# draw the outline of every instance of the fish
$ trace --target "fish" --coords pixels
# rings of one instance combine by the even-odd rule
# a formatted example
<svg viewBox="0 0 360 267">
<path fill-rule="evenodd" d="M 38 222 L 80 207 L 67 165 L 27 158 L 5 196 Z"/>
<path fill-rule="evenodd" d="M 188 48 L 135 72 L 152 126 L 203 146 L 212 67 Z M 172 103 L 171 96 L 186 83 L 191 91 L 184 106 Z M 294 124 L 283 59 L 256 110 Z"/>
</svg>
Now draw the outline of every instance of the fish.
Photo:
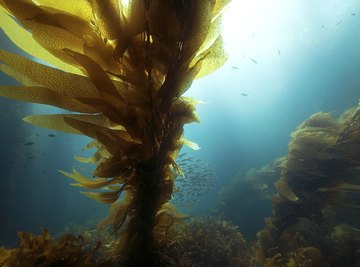
<svg viewBox="0 0 360 267">
<path fill-rule="evenodd" d="M 343 21 L 341 20 L 339 21 L 335 24 L 336 26 L 340 25 Z"/>
<path fill-rule="evenodd" d="M 231 68 L 235 70 L 236 70 L 240 69 L 236 66 L 232 66 Z"/>
<path fill-rule="evenodd" d="M 44 170 L 40 173 L 42 174 L 46 174 L 47 172 L 48 171 Z"/>
<path fill-rule="evenodd" d="M 34 142 L 26 142 L 28 143 L 24 143 L 24 145 L 29 146 L 34 144 Z"/>
<path fill-rule="evenodd" d="M 241 93 L 242 96 L 247 96 L 249 95 L 245 93 Z"/>
<path fill-rule="evenodd" d="M 351 13 L 352 16 L 356 16 L 356 13 Z"/>
<path fill-rule="evenodd" d="M 4 117 L 9 118 L 10 116 L 8 114 L 1 112 L 0 111 L 0 115 Z"/>
<path fill-rule="evenodd" d="M 256 60 L 250 57 L 249 59 L 256 64 L 258 63 Z"/>
<path fill-rule="evenodd" d="M 278 48 L 277 50 L 279 55 L 281 55 L 281 52 Z"/>
<path fill-rule="evenodd" d="M 173 192 L 174 201 L 182 203 L 197 202 L 199 201 L 201 197 L 214 188 L 214 182 L 217 177 L 215 171 L 208 165 L 210 164 L 202 161 L 202 160 L 188 156 L 185 157 L 185 153 L 181 153 L 176 161 L 179 165 L 183 171 L 184 175 L 178 174 L 176 181 L 176 188 L 177 190 Z M 178 158 L 183 157 L 182 160 Z"/>
<path fill-rule="evenodd" d="M 56 137 L 56 135 L 54 134 L 48 134 L 48 137 Z"/>
</svg>

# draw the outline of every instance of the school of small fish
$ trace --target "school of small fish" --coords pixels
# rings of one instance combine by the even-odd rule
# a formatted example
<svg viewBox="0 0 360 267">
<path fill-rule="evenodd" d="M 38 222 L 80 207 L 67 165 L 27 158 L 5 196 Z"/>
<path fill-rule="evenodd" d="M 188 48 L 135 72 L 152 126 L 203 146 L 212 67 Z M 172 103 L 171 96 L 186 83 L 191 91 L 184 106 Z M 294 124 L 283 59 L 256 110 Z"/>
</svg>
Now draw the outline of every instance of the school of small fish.
<svg viewBox="0 0 360 267">
<path fill-rule="evenodd" d="M 173 194 L 173 198 L 175 202 L 185 203 L 189 204 L 190 203 L 198 202 L 204 195 L 214 188 L 215 181 L 217 177 L 215 171 L 211 168 L 209 164 L 197 158 L 185 155 L 187 153 L 181 153 L 175 162 L 182 168 L 183 174 L 179 174 L 176 179 L 176 188 Z"/>
</svg>

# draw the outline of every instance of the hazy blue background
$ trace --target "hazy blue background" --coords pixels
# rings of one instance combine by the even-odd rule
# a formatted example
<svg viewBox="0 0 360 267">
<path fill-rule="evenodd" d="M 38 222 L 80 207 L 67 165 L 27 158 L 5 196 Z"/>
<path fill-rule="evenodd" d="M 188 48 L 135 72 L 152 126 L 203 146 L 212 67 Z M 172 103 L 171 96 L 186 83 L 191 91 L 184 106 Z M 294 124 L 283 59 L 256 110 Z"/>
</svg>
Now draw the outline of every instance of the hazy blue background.
<svg viewBox="0 0 360 267">
<path fill-rule="evenodd" d="M 360 97 L 360 2 L 353 0 L 295 0 L 251 1 L 233 0 L 233 5 L 229 10 L 224 25 L 224 35 L 229 53 L 229 60 L 221 69 L 209 76 L 194 82 L 187 95 L 210 103 L 197 106 L 201 124 L 193 124 L 186 127 L 186 137 L 200 145 L 202 149 L 188 153 L 211 164 L 218 176 L 215 189 L 194 207 L 193 213 L 202 214 L 211 210 L 221 187 L 227 184 L 238 171 L 261 166 L 286 153 L 290 134 L 296 126 L 312 114 L 319 111 L 332 112 L 337 115 L 347 108 L 356 105 Z M 7 187 L 0 187 L 0 210 L 5 217 L 0 222 L 0 244 L 16 244 L 16 230 L 39 232 L 40 227 L 45 227 L 56 233 L 62 231 L 69 222 L 81 223 L 106 216 L 106 207 L 90 200 L 78 193 L 78 188 L 68 186 L 70 180 L 59 173 L 56 169 L 71 171 L 75 166 L 79 170 L 88 166 L 73 161 L 73 155 L 81 155 L 81 147 L 88 143 L 86 138 L 64 134 L 43 129 L 23 123 L 20 118 L 28 114 L 56 112 L 52 109 L 0 99 L 0 150 L 2 154 L 0 164 L 0 178 Z M 0 40 L 2 48 L 13 49 L 2 35 Z M 1 84 L 13 83 L 10 79 L 1 73 Z M 35 142 L 27 147 L 26 142 Z M 49 138 L 48 134 L 57 134 Z"/>
</svg>

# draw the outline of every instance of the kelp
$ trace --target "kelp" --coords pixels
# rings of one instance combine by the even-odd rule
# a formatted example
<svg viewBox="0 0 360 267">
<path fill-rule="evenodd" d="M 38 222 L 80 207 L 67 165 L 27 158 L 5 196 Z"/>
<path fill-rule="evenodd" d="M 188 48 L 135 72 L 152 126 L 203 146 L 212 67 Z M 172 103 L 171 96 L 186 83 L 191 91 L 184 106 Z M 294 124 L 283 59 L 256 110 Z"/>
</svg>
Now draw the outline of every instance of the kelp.
<svg viewBox="0 0 360 267">
<path fill-rule="evenodd" d="M 258 238 L 256 247 L 257 255 L 257 265 L 266 266 L 319 266 L 321 261 L 323 266 L 338 266 L 340 261 L 345 266 L 355 266 L 360 260 L 359 254 L 352 249 L 340 252 L 334 250 L 340 242 L 352 242 L 359 237 L 358 223 L 359 211 L 359 176 L 360 158 L 359 154 L 360 136 L 360 105 L 346 111 L 336 120 L 331 113 L 316 113 L 302 123 L 291 135 L 292 139 L 288 146 L 288 153 L 282 166 L 280 177 L 274 184 L 278 194 L 273 197 L 273 215 L 266 219 L 266 227 L 258 233 Z M 355 236 L 349 238 L 341 235 L 338 230 L 344 229 L 343 225 L 347 225 L 346 230 Z M 352 256 L 344 261 L 350 251 Z M 348 241 L 338 241 L 343 238 Z"/>
<path fill-rule="evenodd" d="M 230 0 L 172 1 L 165 0 L 119 1 L 81 0 L 77 1 L 17 0 L 0 0 L 1 28 L 19 48 L 50 65 L 45 65 L 6 51 L 0 50 L 0 69 L 20 82 L 24 86 L 0 86 L 0 96 L 59 107 L 77 114 L 35 115 L 26 117 L 25 121 L 44 127 L 71 133 L 87 135 L 97 141 L 88 146 L 98 149 L 91 159 L 77 158 L 82 162 L 96 162 L 95 179 L 85 177 L 76 172 L 64 174 L 75 181 L 75 185 L 88 189 L 98 189 L 98 192 L 85 192 L 84 194 L 98 201 L 112 205 L 109 214 L 100 225 L 112 224 L 115 231 L 122 230 L 123 234 L 119 252 L 125 265 L 134 266 L 153 265 L 156 260 L 156 238 L 154 229 L 165 213 L 176 217 L 167 204 L 171 196 L 178 170 L 175 159 L 183 144 L 198 150 L 198 145 L 183 138 L 183 124 L 198 121 L 194 106 L 197 101 L 181 96 L 190 86 L 193 80 L 211 73 L 222 65 L 226 59 L 220 33 L 221 14 Z"/>
</svg>

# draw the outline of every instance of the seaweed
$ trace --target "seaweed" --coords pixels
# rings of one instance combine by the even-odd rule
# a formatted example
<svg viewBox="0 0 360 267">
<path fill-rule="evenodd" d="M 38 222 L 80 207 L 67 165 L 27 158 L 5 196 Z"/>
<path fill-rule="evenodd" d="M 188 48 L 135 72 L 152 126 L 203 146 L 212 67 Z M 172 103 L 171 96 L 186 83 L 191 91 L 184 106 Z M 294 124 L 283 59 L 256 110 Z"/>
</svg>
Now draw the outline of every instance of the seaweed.
<svg viewBox="0 0 360 267">
<path fill-rule="evenodd" d="M 71 234 L 64 235 L 56 240 L 53 239 L 47 229 L 42 229 L 41 233 L 37 236 L 30 233 L 20 232 L 18 234 L 20 241 L 19 247 L 14 249 L 7 249 L 0 247 L 0 265 L 6 267 L 11 267 L 54 266 L 82 266 L 86 267 L 101 266 L 115 266 L 110 263 L 112 262 L 107 262 L 101 254 L 100 251 L 102 244 L 99 242 L 92 244 L 86 244 L 83 237 L 80 235 L 76 236 Z"/>
<path fill-rule="evenodd" d="M 238 227 L 220 216 L 210 217 L 192 219 L 189 223 L 172 229 L 171 234 L 177 237 L 172 238 L 173 242 L 164 243 L 162 250 L 174 260 L 174 265 L 181 267 L 197 267 L 220 266 L 226 266 L 230 267 L 245 266 L 248 260 L 248 250 L 245 240 L 240 232 Z"/>
<path fill-rule="evenodd" d="M 111 204 L 109 215 L 98 225 L 103 228 L 111 223 L 115 232 L 121 231 L 122 235 L 118 253 L 124 266 L 152 266 L 157 264 L 155 226 L 175 222 L 167 217 L 178 217 L 174 208 L 168 204 L 179 169 L 175 160 L 183 144 L 196 148 L 193 143 L 183 138 L 183 124 L 199 121 L 194 109 L 197 101 L 182 96 L 195 78 L 203 77 L 220 67 L 226 60 L 220 33 L 222 11 L 229 0 L 171 1 L 166 0 L 140 1 L 81 0 L 77 1 L 19 0 L 0 0 L 1 28 L 14 43 L 26 53 L 50 65 L 45 65 L 6 51 L 0 50 L 0 70 L 16 79 L 22 86 L 0 86 L 0 95 L 17 100 L 56 106 L 76 114 L 38 115 L 27 116 L 24 121 L 40 126 L 70 133 L 87 135 L 95 140 L 85 147 L 98 149 L 90 159 L 78 158 L 81 162 L 91 162 L 97 165 L 93 174 L 94 179 L 83 176 L 75 170 L 71 173 L 62 172 L 75 181 L 75 186 L 98 191 L 83 193 L 102 203 Z"/>
<path fill-rule="evenodd" d="M 341 261 L 341 266 L 355 266 L 359 261 L 358 248 L 359 226 L 358 222 L 359 214 L 359 162 L 360 126 L 359 113 L 360 107 L 359 105 L 346 111 L 337 120 L 329 113 L 316 113 L 302 123 L 291 135 L 292 139 L 288 146 L 288 153 L 283 164 L 280 177 L 274 184 L 277 190 L 277 194 L 272 200 L 274 205 L 273 216 L 266 218 L 266 227 L 257 234 L 257 243 L 254 247 L 257 265 L 274 266 L 338 266 Z"/>
</svg>

